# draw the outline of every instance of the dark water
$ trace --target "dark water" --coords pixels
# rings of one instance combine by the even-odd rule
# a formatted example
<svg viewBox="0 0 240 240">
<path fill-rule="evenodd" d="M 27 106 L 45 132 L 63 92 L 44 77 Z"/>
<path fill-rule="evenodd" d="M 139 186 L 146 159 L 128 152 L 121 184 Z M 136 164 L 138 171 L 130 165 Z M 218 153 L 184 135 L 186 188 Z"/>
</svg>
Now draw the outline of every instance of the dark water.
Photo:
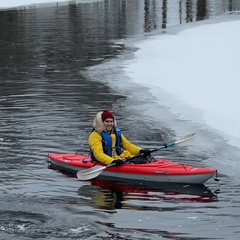
<svg viewBox="0 0 240 240">
<path fill-rule="evenodd" d="M 202 186 L 168 185 L 141 185 L 134 183 L 115 183 L 99 181 L 81 182 L 75 178 L 47 168 L 46 157 L 49 152 L 87 152 L 87 138 L 91 128 L 91 123 L 96 112 L 105 109 L 110 109 L 116 114 L 121 128 L 129 139 L 142 146 L 155 147 L 175 137 L 174 127 L 170 128 L 162 120 L 160 128 L 158 123 L 135 112 L 136 108 L 140 110 L 148 92 L 144 88 L 125 83 L 115 75 L 105 74 L 99 66 L 111 59 L 115 59 L 113 69 L 119 69 L 118 56 L 126 57 L 135 49 L 123 43 L 124 40 L 134 42 L 150 34 L 158 34 L 187 26 L 198 21 L 214 20 L 221 21 L 228 21 L 230 16 L 237 16 L 240 8 L 240 1 L 153 1 L 116 1 L 112 0 L 86 3 L 74 2 L 64 5 L 53 4 L 49 6 L 6 10 L 0 10 L 0 160 L 1 185 L 0 206 L 0 239 L 166 239 L 191 240 L 196 239 L 239 239 L 240 200 L 239 193 L 240 182 L 237 173 L 232 177 L 230 171 L 236 163 L 229 161 L 227 166 L 221 165 L 222 157 L 237 158 L 239 151 L 222 143 L 207 149 L 201 145 L 197 148 L 170 149 L 160 154 L 175 160 L 217 168 L 219 162 L 220 183 L 211 180 Z M 111 85 L 118 82 L 124 85 L 125 93 Z M 138 98 L 131 98 L 136 92 L 140 94 Z M 208 132 L 208 140 L 215 137 Z M 200 137 L 205 134 L 204 130 L 200 130 Z M 104 81 L 112 77 L 108 84 Z M 150 102 L 148 107 L 155 107 Z M 177 123 L 173 120 L 172 127 Z"/>
</svg>

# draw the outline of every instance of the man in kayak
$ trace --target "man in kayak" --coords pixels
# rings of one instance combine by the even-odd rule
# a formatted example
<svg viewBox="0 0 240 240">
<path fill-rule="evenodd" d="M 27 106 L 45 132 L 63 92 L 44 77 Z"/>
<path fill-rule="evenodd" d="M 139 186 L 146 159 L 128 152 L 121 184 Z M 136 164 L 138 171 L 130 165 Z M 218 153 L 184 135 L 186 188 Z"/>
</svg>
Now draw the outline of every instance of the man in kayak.
<svg viewBox="0 0 240 240">
<path fill-rule="evenodd" d="M 141 154 L 145 157 L 149 156 L 151 152 L 149 149 L 143 149 L 133 144 L 129 141 L 127 139 L 116 126 L 116 121 L 112 113 L 107 110 L 102 111 L 104 112 L 98 112 L 93 121 L 93 130 L 90 135 L 88 141 L 90 147 L 92 160 L 96 160 L 106 165 L 113 164 L 120 165 L 124 163 L 122 160 L 131 157 L 132 155 L 136 155 Z"/>
</svg>

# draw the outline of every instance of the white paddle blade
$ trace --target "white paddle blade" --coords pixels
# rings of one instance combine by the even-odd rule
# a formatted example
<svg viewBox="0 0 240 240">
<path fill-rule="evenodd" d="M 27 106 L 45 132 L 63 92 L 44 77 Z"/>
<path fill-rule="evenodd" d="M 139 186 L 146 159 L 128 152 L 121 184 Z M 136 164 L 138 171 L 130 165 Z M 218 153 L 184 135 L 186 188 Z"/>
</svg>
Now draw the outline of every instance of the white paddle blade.
<svg viewBox="0 0 240 240">
<path fill-rule="evenodd" d="M 181 146 L 183 146 L 188 145 L 191 140 L 191 142 L 195 139 L 196 135 L 196 132 L 189 134 L 181 138 L 174 143 L 177 144 Z"/>
<path fill-rule="evenodd" d="M 82 170 L 77 172 L 77 178 L 80 180 L 89 180 L 94 178 L 100 175 L 103 170 L 107 168 L 104 165 L 103 167 L 99 166 L 95 166 L 93 167 L 88 169 Z"/>
</svg>

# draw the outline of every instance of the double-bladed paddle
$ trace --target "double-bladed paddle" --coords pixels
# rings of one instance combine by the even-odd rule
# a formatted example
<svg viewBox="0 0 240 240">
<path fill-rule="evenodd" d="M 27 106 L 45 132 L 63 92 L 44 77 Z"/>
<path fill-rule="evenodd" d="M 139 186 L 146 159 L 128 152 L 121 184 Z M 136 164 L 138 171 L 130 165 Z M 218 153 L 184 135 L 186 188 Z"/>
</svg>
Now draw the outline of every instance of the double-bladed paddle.
<svg viewBox="0 0 240 240">
<path fill-rule="evenodd" d="M 91 168 L 83 170 L 78 171 L 77 174 L 77 178 L 80 180 L 89 180 L 95 178 L 101 174 L 103 170 L 116 165 L 114 162 L 113 164 L 112 164 L 105 166 L 95 166 Z M 192 133 L 185 136 L 174 142 L 171 142 L 164 145 L 158 147 L 150 151 L 152 152 L 150 153 L 154 152 L 170 147 L 177 145 L 181 145 L 182 146 L 186 144 L 184 143 L 191 141 L 189 140 L 193 140 L 196 135 L 196 133 Z M 144 154 L 140 154 L 130 158 L 124 159 L 121 161 L 125 162 L 129 160 L 134 159 L 138 157 L 143 155 Z"/>
</svg>

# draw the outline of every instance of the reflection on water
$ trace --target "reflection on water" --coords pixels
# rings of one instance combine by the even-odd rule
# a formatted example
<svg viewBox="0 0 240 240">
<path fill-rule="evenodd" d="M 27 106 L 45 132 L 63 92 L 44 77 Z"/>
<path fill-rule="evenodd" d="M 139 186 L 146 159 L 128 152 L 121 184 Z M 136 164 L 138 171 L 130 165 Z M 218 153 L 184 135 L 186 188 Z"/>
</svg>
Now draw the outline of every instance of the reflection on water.
<svg viewBox="0 0 240 240">
<path fill-rule="evenodd" d="M 97 180 L 92 180 L 90 185 L 84 185 L 79 188 L 78 193 L 81 198 L 88 199 L 90 205 L 99 212 L 102 212 L 110 215 L 110 218 L 103 218 L 95 222 L 109 233 L 110 233 L 113 239 L 118 239 L 119 235 L 126 239 L 157 239 L 161 238 L 172 239 L 205 239 L 201 237 L 197 238 L 195 233 L 193 233 L 193 238 L 190 237 L 192 230 L 186 230 L 187 221 L 194 222 L 201 215 L 200 212 L 209 212 L 213 209 L 219 208 L 215 204 L 218 200 L 217 193 L 211 191 L 210 189 L 203 185 L 164 184 L 153 187 L 152 183 L 147 183 L 140 185 L 136 182 L 127 183 L 121 182 L 113 182 Z M 187 216 L 189 219 L 184 220 Z"/>
<path fill-rule="evenodd" d="M 99 180 L 92 180 L 90 185 L 84 185 L 79 188 L 78 193 L 81 196 L 91 199 L 91 205 L 97 209 L 107 210 L 124 209 L 146 211 L 173 211 L 183 209 L 187 207 L 179 203 L 199 202 L 206 203 L 216 202 L 218 200 L 216 192 L 214 193 L 204 185 L 200 184 L 196 185 L 176 184 L 158 184 L 154 188 L 153 183 L 146 183 L 141 185 L 137 182 L 126 183 L 122 182 L 114 182 Z M 176 205 L 165 207 L 160 207 L 159 202 L 162 206 L 163 202 L 174 204 L 178 203 L 181 205 Z M 152 206 L 152 202 L 158 202 L 157 206 Z"/>
<path fill-rule="evenodd" d="M 237 0 L 225 0 L 221 2 L 202 0 L 186 0 L 172 1 L 164 0 L 160 1 L 156 0 L 145 0 L 143 8 L 144 20 L 144 32 L 150 32 L 157 29 L 165 29 L 169 27 L 174 26 L 178 24 L 182 24 L 197 21 L 199 21 L 210 18 L 215 15 L 222 14 L 220 13 L 226 12 L 239 11 L 240 7 L 240 2 Z"/>
</svg>

